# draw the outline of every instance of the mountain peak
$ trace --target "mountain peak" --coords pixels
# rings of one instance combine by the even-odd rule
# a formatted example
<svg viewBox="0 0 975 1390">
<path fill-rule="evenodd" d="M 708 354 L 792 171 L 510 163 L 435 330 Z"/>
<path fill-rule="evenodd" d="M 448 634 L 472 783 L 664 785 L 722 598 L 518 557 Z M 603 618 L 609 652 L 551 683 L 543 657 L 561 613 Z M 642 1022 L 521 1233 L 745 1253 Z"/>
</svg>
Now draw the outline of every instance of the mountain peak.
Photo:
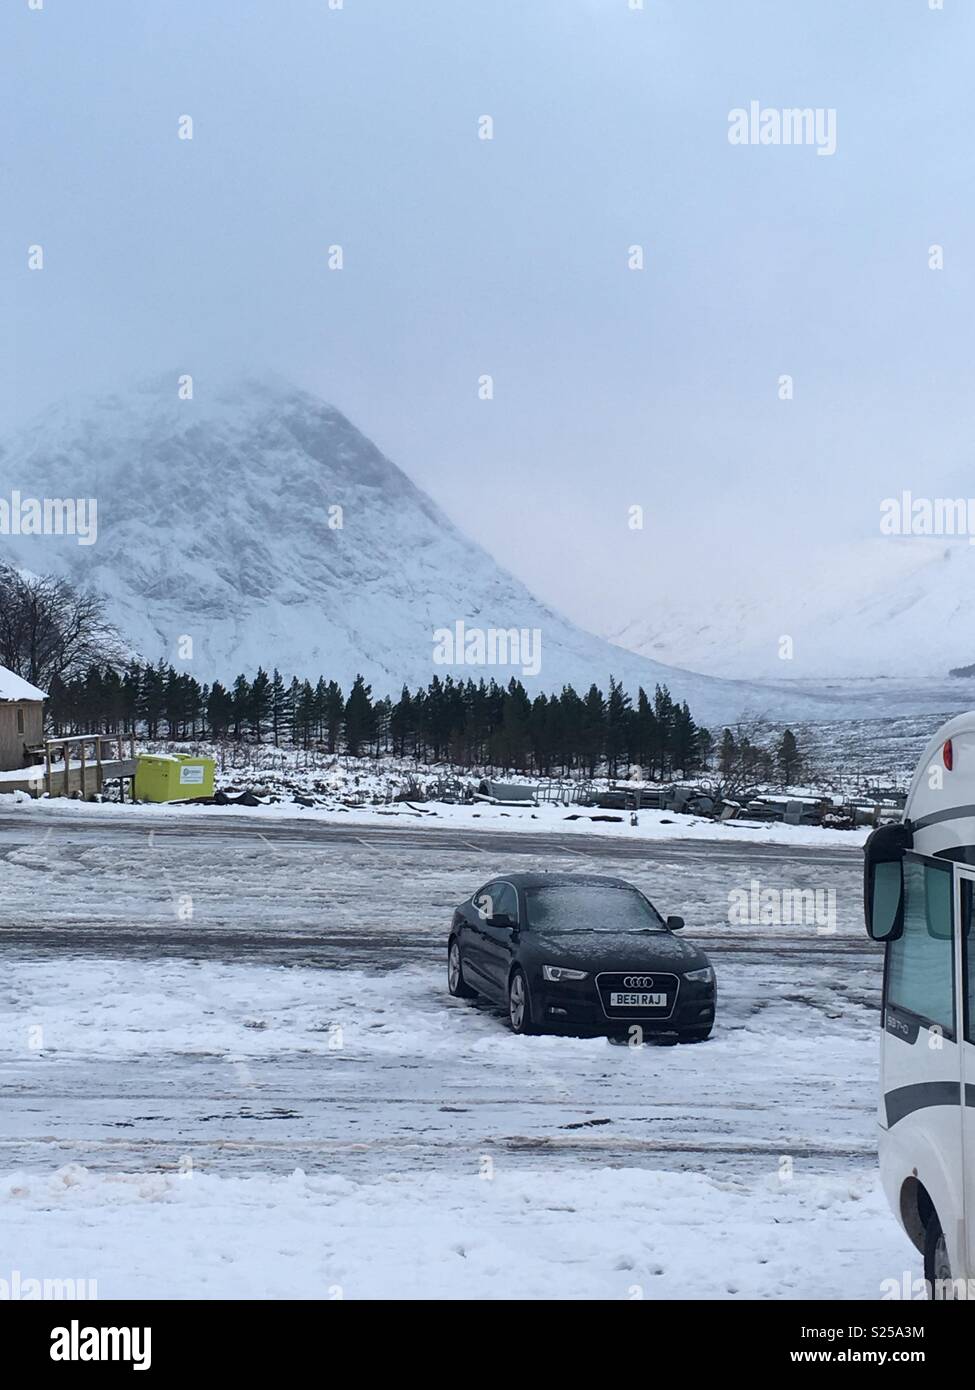
<svg viewBox="0 0 975 1390">
<path fill-rule="evenodd" d="M 701 718 L 727 718 L 783 705 L 776 691 L 697 676 L 624 651 L 580 630 L 542 604 L 462 533 L 418 487 L 335 407 L 271 373 L 244 373 L 219 381 L 194 379 L 192 399 L 180 399 L 175 371 L 49 413 L 0 450 L 5 487 L 32 496 L 88 496 L 98 500 L 98 542 L 80 547 L 75 536 L 13 536 L 0 538 L 5 557 L 35 571 L 55 570 L 105 593 L 111 619 L 141 656 L 164 659 L 206 681 L 275 665 L 288 674 L 335 677 L 345 688 L 360 671 L 380 694 L 427 683 L 431 675 L 507 680 L 518 675 L 532 691 L 606 684 L 612 671 L 630 690 L 664 683 Z M 541 644 L 537 672 L 514 660 L 478 665 L 479 641 L 440 665 L 436 634 L 460 623 L 477 632 L 525 631 Z"/>
</svg>

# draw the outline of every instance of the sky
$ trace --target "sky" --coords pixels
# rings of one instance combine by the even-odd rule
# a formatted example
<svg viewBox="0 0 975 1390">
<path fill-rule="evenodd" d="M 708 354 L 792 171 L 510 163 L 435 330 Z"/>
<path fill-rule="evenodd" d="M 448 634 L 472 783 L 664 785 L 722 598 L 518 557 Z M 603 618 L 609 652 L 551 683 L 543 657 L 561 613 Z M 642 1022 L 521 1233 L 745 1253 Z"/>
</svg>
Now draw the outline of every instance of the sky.
<svg viewBox="0 0 975 1390">
<path fill-rule="evenodd" d="M 575 620 L 604 632 L 647 612 L 674 575 L 700 600 L 747 577 L 767 582 L 804 548 L 878 534 L 880 500 L 898 492 L 975 496 L 971 464 L 975 87 L 971 82 L 975 6 L 961 0 L 755 0 L 469 0 L 40 0 L 6 0 L 0 12 L 0 88 L 5 138 L 0 177 L 0 436 L 64 395 L 118 389 L 138 375 L 192 372 L 197 393 L 226 372 L 275 369 L 338 406 L 499 561 Z M 759 106 L 835 110 L 836 148 L 729 143 L 729 112 Z M 943 245 L 944 269 L 929 268 L 930 246 Z M 43 270 L 28 268 L 32 246 L 43 247 Z M 634 245 L 643 247 L 644 269 L 628 267 Z M 332 246 L 342 246 L 342 270 L 329 269 Z M 482 377 L 493 378 L 493 399 L 480 399 Z M 792 399 L 780 399 L 782 376 L 792 376 Z"/>
</svg>

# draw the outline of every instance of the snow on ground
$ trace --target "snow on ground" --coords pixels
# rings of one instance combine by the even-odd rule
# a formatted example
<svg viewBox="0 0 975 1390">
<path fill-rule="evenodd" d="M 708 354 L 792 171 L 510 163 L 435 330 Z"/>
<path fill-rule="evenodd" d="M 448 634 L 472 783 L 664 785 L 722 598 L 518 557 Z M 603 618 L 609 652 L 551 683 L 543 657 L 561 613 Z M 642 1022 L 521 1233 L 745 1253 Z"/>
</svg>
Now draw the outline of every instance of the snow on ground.
<svg viewBox="0 0 975 1390">
<path fill-rule="evenodd" d="M 97 1058 L 216 1057 L 231 1062 L 300 1057 L 313 1061 L 321 1081 L 324 1069 L 348 1073 L 351 1064 L 374 1066 L 387 1059 L 431 1070 L 447 1064 L 456 1075 L 466 1069 L 485 1077 L 496 1069 L 544 1068 L 548 1086 L 566 1086 L 573 1077 L 588 1083 L 607 1066 L 623 1103 L 632 1103 L 632 1088 L 649 1097 L 685 1078 L 692 1083 L 706 1062 L 707 1092 L 744 1085 L 734 1074 L 748 1059 L 750 1088 L 771 1102 L 773 1090 L 790 1071 L 801 1088 L 812 1070 L 816 1087 L 825 1092 L 867 1079 L 877 1063 L 876 997 L 877 973 L 852 956 L 839 980 L 832 955 L 819 962 L 804 957 L 798 970 L 785 952 L 748 960 L 727 944 L 712 953 L 719 962 L 720 1026 L 706 1047 L 622 1049 L 605 1038 L 515 1037 L 491 1006 L 448 998 L 445 992 L 445 950 L 438 949 L 435 963 L 397 968 L 377 950 L 369 969 L 246 964 L 210 960 L 18 959 L 0 987 L 0 1058 L 42 1070 L 53 1061 L 74 1062 Z M 873 1137 L 869 1128 L 843 1133 L 849 1143 Z M 862 1112 L 873 1116 L 873 1093 L 863 1100 Z M 801 970 L 806 993 L 797 995 Z"/>
<path fill-rule="evenodd" d="M 252 807 L 238 806 L 94 803 L 58 798 L 31 800 L 26 794 L 0 795 L 0 812 L 28 817 L 43 828 L 45 815 L 89 817 L 95 820 L 123 819 L 148 826 L 181 819 L 191 826 L 200 818 L 211 820 L 231 819 L 295 823 L 315 822 L 364 826 L 419 825 L 442 829 L 499 830 L 563 835 L 573 837 L 598 835 L 626 841 L 688 840 L 816 847 L 840 846 L 860 848 L 865 842 L 870 830 L 839 830 L 817 827 L 741 821 L 717 822 L 667 811 L 641 810 L 636 827 L 629 824 L 629 813 L 545 804 L 528 809 L 480 804 L 470 805 L 426 804 L 418 810 L 403 802 L 386 806 L 327 809 L 280 803 Z"/>
<path fill-rule="evenodd" d="M 28 931 L 34 947 L 108 954 L 171 952 L 261 956 L 299 950 L 320 963 L 355 965 L 357 947 L 369 951 L 377 933 L 384 934 L 384 968 L 401 963 L 421 948 L 441 951 L 452 908 L 497 873 L 546 869 L 616 875 L 637 883 L 663 912 L 684 915 L 689 935 L 729 930 L 731 893 L 750 892 L 751 885 L 834 894 L 837 932 L 868 948 L 862 925 L 862 860 L 857 850 L 815 852 L 768 843 L 616 838 L 563 834 L 490 833 L 380 820 L 369 827 L 180 812 L 124 814 L 120 808 L 101 808 L 63 801 L 24 807 L 0 819 L 0 900 L 4 904 L 7 947 Z M 830 940 L 810 925 L 782 930 L 824 951 Z"/>
<path fill-rule="evenodd" d="M 441 966 L 415 966 L 384 973 L 190 961 L 72 960 L 68 976 L 56 960 L 19 961 L 0 996 L 0 1061 L 7 1100 L 0 1122 L 0 1217 L 7 1265 L 25 1277 L 95 1279 L 100 1296 L 193 1297 L 879 1297 L 882 1280 L 919 1276 L 918 1262 L 878 1190 L 873 1149 L 877 1043 L 869 974 L 854 966 L 840 983 L 833 969 L 730 956 L 719 968 L 721 1022 L 713 1040 L 701 1046 L 630 1048 L 601 1039 L 515 1038 L 492 1007 L 447 999 Z"/>
<path fill-rule="evenodd" d="M 881 957 L 861 933 L 858 855 L 756 844 L 526 836 L 491 837 L 444 824 L 405 831 L 381 817 L 356 836 L 294 817 L 278 826 L 252 812 L 85 806 L 63 802 L 16 806 L 0 822 L 0 893 L 5 969 L 0 975 L 0 1277 L 96 1279 L 100 1296 L 359 1297 L 878 1297 L 882 1280 L 919 1276 L 917 1257 L 884 1205 L 876 1183 L 877 1010 Z M 638 883 L 668 911 L 681 911 L 715 963 L 719 984 L 718 1028 L 703 1046 L 628 1048 L 602 1039 L 514 1038 L 494 1007 L 449 999 L 444 984 L 444 935 L 451 906 L 505 865 L 618 873 Z M 773 883 L 836 889 L 837 931 L 729 924 L 727 895 L 756 876 Z"/>
<path fill-rule="evenodd" d="M 392 1174 L 371 1183 L 295 1172 L 288 1177 L 227 1178 L 165 1174 L 97 1175 L 73 1164 L 45 1176 L 9 1172 L 0 1177 L 0 1201 L 7 1261 L 22 1277 L 95 1279 L 98 1298 L 324 1298 L 470 1299 L 879 1298 L 884 1279 L 920 1278 L 919 1262 L 892 1222 L 874 1181 L 866 1177 L 780 1180 L 774 1175 L 754 1184 L 716 1182 L 699 1175 L 630 1168 L 548 1172 Z"/>
</svg>

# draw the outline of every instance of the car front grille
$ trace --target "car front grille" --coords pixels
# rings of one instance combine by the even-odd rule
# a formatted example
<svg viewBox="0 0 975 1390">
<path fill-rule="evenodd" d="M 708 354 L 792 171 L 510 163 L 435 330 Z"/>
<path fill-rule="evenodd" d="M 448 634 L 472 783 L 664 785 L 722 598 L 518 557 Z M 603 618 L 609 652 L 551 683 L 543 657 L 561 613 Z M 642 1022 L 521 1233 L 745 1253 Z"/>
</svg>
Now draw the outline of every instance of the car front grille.
<svg viewBox="0 0 975 1390">
<path fill-rule="evenodd" d="M 666 1019 L 670 1017 L 676 1005 L 680 982 L 678 976 L 671 973 L 641 970 L 622 972 L 606 972 L 598 974 L 595 982 L 604 1013 L 609 1018 Z M 613 1007 L 610 1003 L 611 994 L 620 992 L 641 992 L 666 993 L 666 1003 L 661 1006 L 639 1008 L 635 1006 Z"/>
</svg>

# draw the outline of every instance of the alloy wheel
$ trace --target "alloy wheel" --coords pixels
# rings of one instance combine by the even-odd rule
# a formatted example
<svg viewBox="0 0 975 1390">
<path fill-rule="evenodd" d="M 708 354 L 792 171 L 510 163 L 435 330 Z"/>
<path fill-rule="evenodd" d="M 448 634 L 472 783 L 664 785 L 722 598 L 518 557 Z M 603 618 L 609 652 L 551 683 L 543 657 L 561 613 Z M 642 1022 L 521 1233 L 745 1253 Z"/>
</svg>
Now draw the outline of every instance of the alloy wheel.
<svg viewBox="0 0 975 1390">
<path fill-rule="evenodd" d="M 451 944 L 448 956 L 448 982 L 451 993 L 456 993 L 460 981 L 461 973 L 461 964 L 458 944 L 455 940 Z"/>
<path fill-rule="evenodd" d="M 509 1015 L 512 1027 L 516 1032 L 521 1031 L 525 1018 L 527 1001 L 524 978 L 519 972 L 513 976 L 509 988 Z"/>
</svg>

